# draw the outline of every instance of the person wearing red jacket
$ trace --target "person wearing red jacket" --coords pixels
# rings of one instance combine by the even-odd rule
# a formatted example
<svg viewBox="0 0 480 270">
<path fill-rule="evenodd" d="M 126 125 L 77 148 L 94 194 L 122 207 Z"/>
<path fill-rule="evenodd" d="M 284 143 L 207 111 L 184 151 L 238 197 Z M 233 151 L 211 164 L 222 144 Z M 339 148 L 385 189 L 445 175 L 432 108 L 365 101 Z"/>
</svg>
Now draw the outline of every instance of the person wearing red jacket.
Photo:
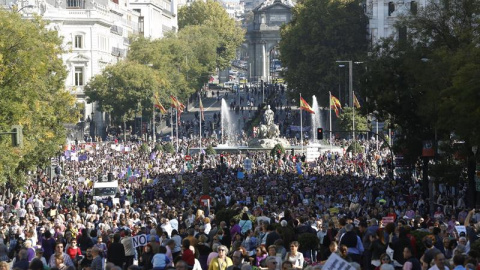
<svg viewBox="0 0 480 270">
<path fill-rule="evenodd" d="M 195 263 L 195 257 L 193 251 L 190 250 L 190 242 L 188 239 L 184 239 L 182 243 L 182 260 L 185 261 L 188 265 L 189 269 L 192 269 Z"/>
</svg>

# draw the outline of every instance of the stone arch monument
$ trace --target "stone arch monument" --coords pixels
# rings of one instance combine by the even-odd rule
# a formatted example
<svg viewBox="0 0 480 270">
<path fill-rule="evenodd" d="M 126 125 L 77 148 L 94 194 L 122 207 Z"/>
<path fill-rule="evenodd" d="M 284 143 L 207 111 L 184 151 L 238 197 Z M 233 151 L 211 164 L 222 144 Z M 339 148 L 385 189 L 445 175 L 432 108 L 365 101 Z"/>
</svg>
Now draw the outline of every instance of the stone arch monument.
<svg viewBox="0 0 480 270">
<path fill-rule="evenodd" d="M 280 27 L 284 24 L 290 22 L 292 15 L 291 10 L 293 6 L 292 2 L 285 0 L 266 0 L 261 4 L 253 9 L 254 18 L 252 23 L 248 26 L 247 33 L 247 37 L 249 58 L 248 59 L 250 71 L 249 70 L 250 81 L 261 81 L 259 80 L 269 81 L 270 69 L 270 52 L 276 47 L 280 41 Z"/>
</svg>

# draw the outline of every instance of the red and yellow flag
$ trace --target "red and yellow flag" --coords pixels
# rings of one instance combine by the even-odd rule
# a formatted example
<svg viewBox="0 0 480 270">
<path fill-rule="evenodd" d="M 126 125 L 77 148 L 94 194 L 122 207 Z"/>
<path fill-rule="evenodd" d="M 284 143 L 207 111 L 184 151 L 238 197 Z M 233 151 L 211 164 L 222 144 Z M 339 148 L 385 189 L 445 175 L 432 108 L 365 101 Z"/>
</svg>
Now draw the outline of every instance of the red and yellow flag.
<svg viewBox="0 0 480 270">
<path fill-rule="evenodd" d="M 201 97 L 199 97 L 199 106 L 201 114 L 201 119 L 202 121 L 206 120 L 204 118 L 204 109 Z"/>
<path fill-rule="evenodd" d="M 166 110 L 160 102 L 157 95 L 155 94 L 154 93 L 155 104 L 154 102 L 154 107 L 158 108 L 160 110 L 161 114 L 167 114 L 167 111 Z"/>
<path fill-rule="evenodd" d="M 332 95 L 329 96 L 331 96 L 330 103 L 331 109 L 333 109 L 334 110 L 337 117 L 339 117 L 340 114 L 341 104 L 338 98 L 337 98 Z"/>
<path fill-rule="evenodd" d="M 172 107 L 176 108 L 178 110 L 183 112 L 185 108 L 185 107 L 180 101 L 179 102 L 177 98 L 172 95 L 169 97 L 171 97 L 172 103 Z"/>
<path fill-rule="evenodd" d="M 303 110 L 304 110 L 310 113 L 315 114 L 315 113 L 308 103 L 301 97 L 300 98 L 300 109 Z"/>
<path fill-rule="evenodd" d="M 339 99 L 332 95 L 331 96 L 331 103 L 332 109 L 335 107 L 341 109 L 342 109 L 341 103 L 340 103 Z"/>
<path fill-rule="evenodd" d="M 354 105 L 358 110 L 359 108 L 360 110 L 361 106 L 354 92 L 353 97 L 353 101 Z"/>
</svg>

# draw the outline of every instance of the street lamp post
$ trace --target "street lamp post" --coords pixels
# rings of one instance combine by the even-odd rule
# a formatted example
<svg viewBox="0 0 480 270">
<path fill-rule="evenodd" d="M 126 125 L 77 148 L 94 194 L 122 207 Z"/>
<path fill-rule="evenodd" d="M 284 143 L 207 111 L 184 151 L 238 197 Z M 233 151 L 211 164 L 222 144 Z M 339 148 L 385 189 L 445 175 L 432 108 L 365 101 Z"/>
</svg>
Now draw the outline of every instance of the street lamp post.
<svg viewBox="0 0 480 270">
<path fill-rule="evenodd" d="M 352 81 L 353 74 L 353 70 L 352 63 L 354 63 L 350 60 L 347 61 L 343 60 L 339 60 L 335 62 L 338 63 L 348 63 L 349 73 L 349 90 L 348 105 L 351 107 L 353 107 L 353 79 Z"/>
<path fill-rule="evenodd" d="M 341 104 L 342 100 L 342 93 L 341 95 L 342 89 L 341 91 L 342 87 L 342 81 L 340 73 L 340 69 L 346 68 L 344 64 L 340 64 L 339 66 L 338 64 L 339 70 L 339 83 L 338 98 Z M 345 73 L 344 76 L 342 77 L 345 77 Z"/>
<path fill-rule="evenodd" d="M 354 113 L 353 102 L 353 78 L 352 80 L 353 73 L 352 62 L 351 60 L 345 61 L 347 60 L 338 60 L 337 63 L 348 63 L 349 73 L 349 90 L 348 105 L 352 108 L 353 112 Z M 355 128 L 354 115 L 353 116 L 353 123 L 352 130 L 353 140 L 355 140 Z"/>
</svg>

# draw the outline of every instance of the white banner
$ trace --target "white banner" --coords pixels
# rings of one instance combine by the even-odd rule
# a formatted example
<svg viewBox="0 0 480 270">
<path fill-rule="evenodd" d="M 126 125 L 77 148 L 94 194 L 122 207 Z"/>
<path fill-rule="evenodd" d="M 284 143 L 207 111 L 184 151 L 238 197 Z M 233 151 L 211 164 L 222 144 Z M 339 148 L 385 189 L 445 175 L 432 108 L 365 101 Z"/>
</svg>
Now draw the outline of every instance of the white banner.
<svg viewBox="0 0 480 270">
<path fill-rule="evenodd" d="M 144 234 L 140 234 L 142 235 L 137 235 L 132 237 L 133 245 L 134 249 L 135 248 L 142 246 L 145 246 L 147 243 L 147 236 Z"/>
<path fill-rule="evenodd" d="M 350 263 L 343 259 L 338 255 L 334 253 L 332 253 L 327 260 L 322 268 L 322 269 L 326 269 L 345 270 L 355 270 L 355 269 Z"/>
</svg>

